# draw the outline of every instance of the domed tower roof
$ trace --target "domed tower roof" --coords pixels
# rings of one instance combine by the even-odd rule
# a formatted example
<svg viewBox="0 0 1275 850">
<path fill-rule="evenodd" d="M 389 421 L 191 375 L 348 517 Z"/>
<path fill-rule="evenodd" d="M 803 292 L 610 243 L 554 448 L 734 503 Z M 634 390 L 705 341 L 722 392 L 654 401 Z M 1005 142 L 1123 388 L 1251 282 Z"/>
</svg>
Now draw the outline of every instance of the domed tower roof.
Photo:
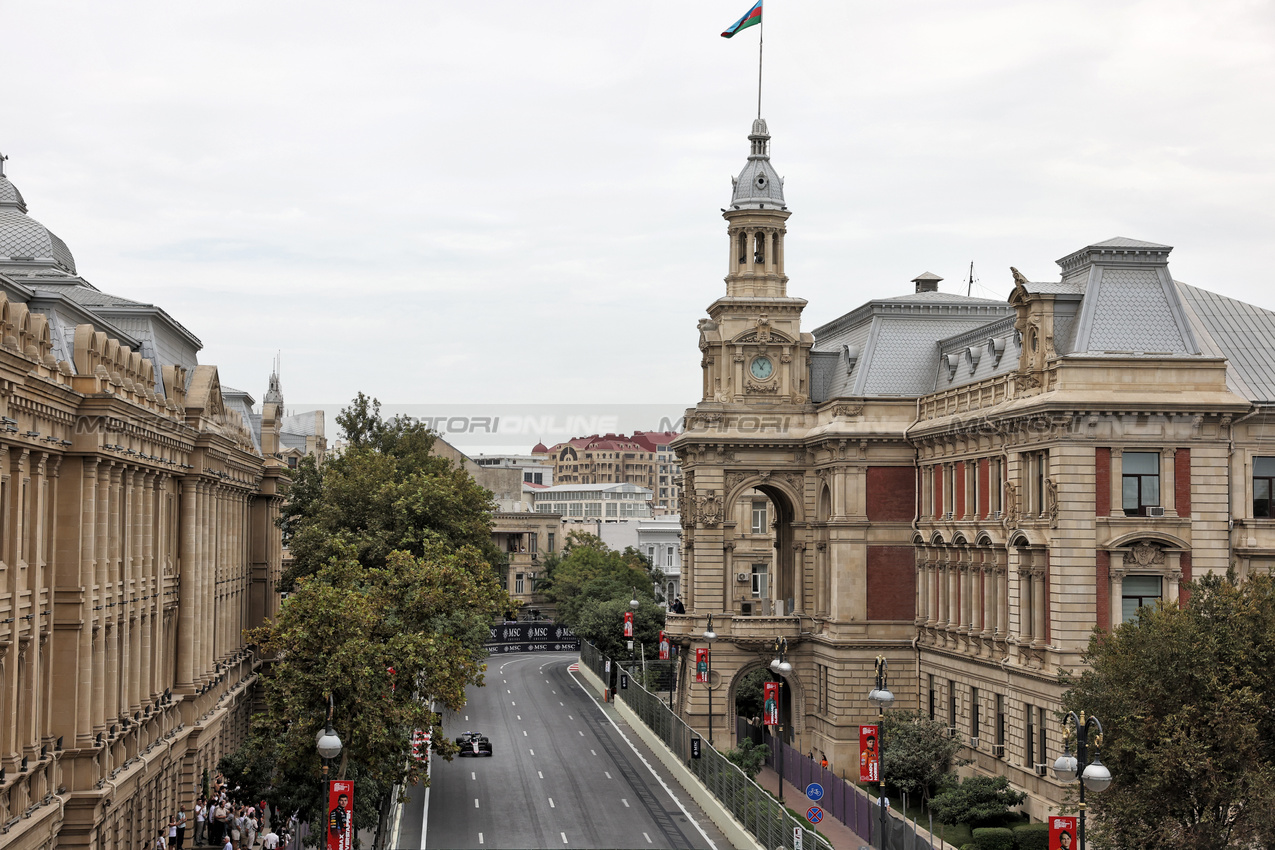
<svg viewBox="0 0 1275 850">
<path fill-rule="evenodd" d="M 758 117 L 754 122 L 749 137 L 751 148 L 747 163 L 738 177 L 734 179 L 731 203 L 733 209 L 769 209 L 786 208 L 783 193 L 783 181 L 770 162 L 768 147 L 770 138 L 765 120 Z"/>
<path fill-rule="evenodd" d="M 56 266 L 72 274 L 76 273 L 75 261 L 66 243 L 40 223 L 27 215 L 27 208 L 21 193 L 3 173 L 3 158 L 0 158 L 0 262 L 17 261 Z"/>
</svg>

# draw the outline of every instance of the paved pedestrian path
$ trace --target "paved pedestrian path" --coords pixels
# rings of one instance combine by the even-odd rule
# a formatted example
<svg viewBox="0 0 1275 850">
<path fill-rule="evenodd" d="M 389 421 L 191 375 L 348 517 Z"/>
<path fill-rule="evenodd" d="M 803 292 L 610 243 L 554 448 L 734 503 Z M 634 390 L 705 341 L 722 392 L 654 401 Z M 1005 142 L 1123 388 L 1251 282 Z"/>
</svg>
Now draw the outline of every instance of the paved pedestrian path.
<svg viewBox="0 0 1275 850">
<path fill-rule="evenodd" d="M 841 822 L 826 814 L 817 827 L 818 831 L 827 838 L 835 850 L 858 850 L 869 845 L 868 841 Z M 785 779 L 784 786 L 784 800 L 786 806 L 800 813 L 810 806 L 803 789 L 798 789 Z M 778 794 L 778 774 L 771 767 L 764 767 L 755 780 L 761 787 L 774 794 Z"/>
</svg>

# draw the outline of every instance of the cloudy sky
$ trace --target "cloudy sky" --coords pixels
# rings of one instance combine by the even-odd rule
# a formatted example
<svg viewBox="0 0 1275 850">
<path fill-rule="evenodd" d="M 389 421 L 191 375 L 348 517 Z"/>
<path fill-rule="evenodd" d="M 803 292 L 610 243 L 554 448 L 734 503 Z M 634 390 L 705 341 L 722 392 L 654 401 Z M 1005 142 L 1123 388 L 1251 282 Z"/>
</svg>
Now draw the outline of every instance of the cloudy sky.
<svg viewBox="0 0 1275 850">
<path fill-rule="evenodd" d="M 204 341 L 201 362 L 219 364 L 224 383 L 262 394 L 277 349 L 289 406 L 336 405 L 362 390 L 392 404 L 695 402 L 700 381 L 695 322 L 723 288 L 726 242 L 720 212 L 747 154 L 746 135 L 756 110 L 757 28 L 728 40 L 717 35 L 748 8 L 749 0 L 379 2 L 61 3 L 44 0 L 0 6 L 5 42 L 0 88 L 0 150 L 33 215 L 68 242 L 84 275 L 102 290 L 162 305 Z M 1056 257 L 1116 234 L 1172 244 L 1176 278 L 1275 309 L 1268 269 L 1275 224 L 1275 4 L 1267 0 L 1018 2 L 1014 0 L 766 0 L 764 110 L 791 211 L 787 252 L 790 293 L 808 299 L 807 328 L 831 319 L 870 297 L 903 294 L 926 269 L 946 278 L 943 288 L 961 292 L 972 260 L 981 296 L 1005 297 L 1013 264 L 1034 279 L 1057 279 Z"/>
</svg>

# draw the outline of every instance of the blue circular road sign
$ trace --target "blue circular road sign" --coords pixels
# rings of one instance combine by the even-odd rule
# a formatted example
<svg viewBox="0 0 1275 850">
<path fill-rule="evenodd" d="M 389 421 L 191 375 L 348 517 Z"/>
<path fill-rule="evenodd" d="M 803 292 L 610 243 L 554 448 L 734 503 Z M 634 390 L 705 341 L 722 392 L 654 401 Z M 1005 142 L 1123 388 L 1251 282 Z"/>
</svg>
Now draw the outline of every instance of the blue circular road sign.
<svg viewBox="0 0 1275 850">
<path fill-rule="evenodd" d="M 817 806 L 812 806 L 806 811 L 806 816 L 810 823 L 815 824 L 819 823 L 822 819 L 824 814 L 823 810 Z"/>
<path fill-rule="evenodd" d="M 810 783 L 807 787 L 805 792 L 808 798 L 813 801 L 820 801 L 824 795 L 824 790 L 821 784 L 817 783 Z"/>
</svg>

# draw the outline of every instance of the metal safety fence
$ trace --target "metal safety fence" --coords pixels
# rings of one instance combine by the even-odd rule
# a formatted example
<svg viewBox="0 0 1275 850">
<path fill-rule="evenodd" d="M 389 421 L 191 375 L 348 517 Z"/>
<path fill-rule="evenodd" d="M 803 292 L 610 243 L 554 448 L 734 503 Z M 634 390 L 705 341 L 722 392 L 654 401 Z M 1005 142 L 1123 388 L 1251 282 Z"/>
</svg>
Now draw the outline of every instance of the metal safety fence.
<svg viewBox="0 0 1275 850">
<path fill-rule="evenodd" d="M 623 663 L 629 676 L 627 687 L 620 690 L 617 695 L 716 798 L 765 848 L 795 849 L 799 832 L 802 849 L 831 850 L 831 845 L 805 822 L 795 816 L 705 740 L 670 709 L 660 697 L 643 687 L 631 667 L 639 666 L 627 661 Z M 581 641 L 581 661 L 610 687 L 613 675 L 619 672 L 621 664 L 612 664 L 608 673 L 607 660 L 595 646 Z M 693 758 L 692 740 L 698 741 L 700 758 Z"/>
</svg>

